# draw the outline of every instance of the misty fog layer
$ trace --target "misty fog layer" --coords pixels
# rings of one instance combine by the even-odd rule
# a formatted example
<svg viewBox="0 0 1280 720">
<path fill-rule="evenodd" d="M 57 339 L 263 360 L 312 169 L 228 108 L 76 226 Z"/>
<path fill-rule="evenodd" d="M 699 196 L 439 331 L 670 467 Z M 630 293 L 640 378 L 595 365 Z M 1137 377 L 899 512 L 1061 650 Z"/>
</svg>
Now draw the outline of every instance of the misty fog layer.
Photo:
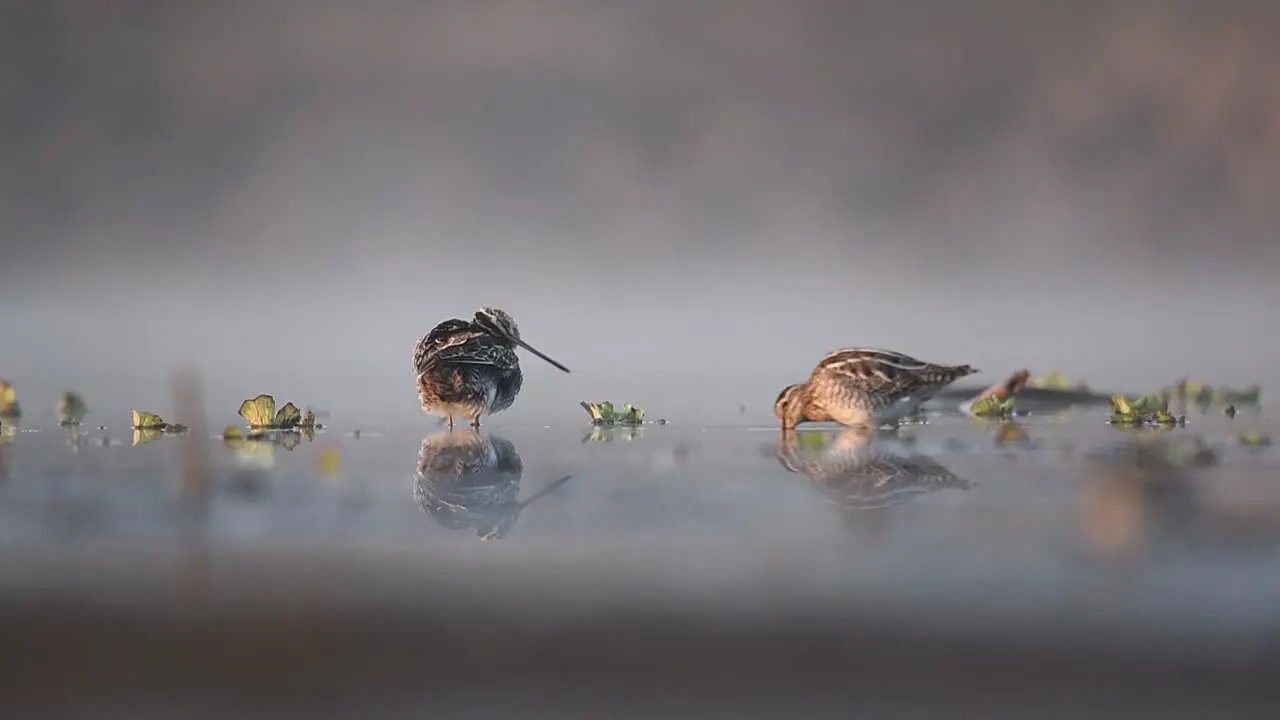
<svg viewBox="0 0 1280 720">
<path fill-rule="evenodd" d="M 174 364 L 201 364 L 215 411 L 233 414 L 237 399 L 264 391 L 345 412 L 416 414 L 410 359 L 413 342 L 437 322 L 491 303 L 510 310 L 529 341 L 575 370 L 567 377 L 528 356 L 526 388 L 512 416 L 604 398 L 638 403 L 665 415 L 731 416 L 740 404 L 765 413 L 781 385 L 802 379 L 823 352 L 842 345 L 887 346 L 937 361 L 974 363 L 991 382 L 1016 368 L 1059 369 L 1097 385 L 1146 389 L 1184 374 L 1236 385 L 1280 380 L 1280 347 L 1265 329 L 1277 299 L 1280 163 L 1279 8 L 1264 2 L 885 2 L 820 1 L 715 3 L 551 1 L 106 3 L 6 2 L 0 20 L 0 376 L 14 381 L 31 410 L 52 409 L 55 392 L 74 386 L 99 405 L 164 407 Z"/>
</svg>

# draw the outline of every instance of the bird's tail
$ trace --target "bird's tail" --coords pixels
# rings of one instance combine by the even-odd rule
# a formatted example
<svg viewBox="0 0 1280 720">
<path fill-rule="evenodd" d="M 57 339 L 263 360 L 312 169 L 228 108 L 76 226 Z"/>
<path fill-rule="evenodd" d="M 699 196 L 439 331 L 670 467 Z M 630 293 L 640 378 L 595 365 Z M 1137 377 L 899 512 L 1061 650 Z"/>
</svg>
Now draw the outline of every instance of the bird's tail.
<svg viewBox="0 0 1280 720">
<path fill-rule="evenodd" d="M 961 378 L 980 372 L 981 371 L 968 365 L 961 365 L 957 366 L 935 366 L 926 371 L 927 381 L 931 384 L 939 384 L 943 385 L 951 383 Z"/>
</svg>

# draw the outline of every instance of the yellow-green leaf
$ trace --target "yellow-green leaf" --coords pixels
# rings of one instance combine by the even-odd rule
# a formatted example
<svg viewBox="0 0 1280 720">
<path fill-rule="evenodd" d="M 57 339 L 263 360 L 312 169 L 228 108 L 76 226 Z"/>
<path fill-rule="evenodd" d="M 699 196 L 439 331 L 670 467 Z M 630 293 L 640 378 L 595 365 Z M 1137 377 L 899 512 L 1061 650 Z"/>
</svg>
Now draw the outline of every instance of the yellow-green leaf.
<svg viewBox="0 0 1280 720">
<path fill-rule="evenodd" d="M 166 425 L 165 421 L 159 416 L 150 412 L 140 411 L 136 409 L 132 410 L 133 423 L 133 428 L 143 430 L 163 430 Z"/>
<path fill-rule="evenodd" d="M 16 397 L 16 391 L 12 385 L 6 381 L 0 379 L 0 418 L 13 419 L 17 418 L 21 416 L 21 409 Z"/>
<path fill-rule="evenodd" d="M 274 419 L 273 426 L 282 429 L 289 429 L 297 426 L 301 419 L 301 412 L 292 402 L 288 402 L 276 412 Z"/>
<path fill-rule="evenodd" d="M 243 439 L 244 435 L 242 428 L 240 426 L 232 425 L 228 425 L 224 430 L 222 435 L 224 440 Z"/>
<path fill-rule="evenodd" d="M 970 414 L 979 417 L 1005 415 L 1011 411 L 1013 406 L 1013 398 L 1008 398 L 1002 401 L 997 395 L 991 394 L 980 397 L 973 402 L 970 407 Z"/>
<path fill-rule="evenodd" d="M 244 401 L 240 407 L 238 414 L 247 421 L 250 427 L 258 428 L 271 426 L 275 419 L 276 412 L 274 398 L 267 394 L 261 394 L 254 398 Z"/>
<path fill-rule="evenodd" d="M 1130 416 L 1134 414 L 1134 408 L 1128 399 L 1122 395 L 1115 395 L 1110 398 L 1111 408 L 1116 415 Z"/>
<path fill-rule="evenodd" d="M 796 435 L 796 440 L 799 447 L 810 450 L 821 450 L 826 446 L 828 437 L 826 433 L 821 431 L 799 431 Z"/>
</svg>

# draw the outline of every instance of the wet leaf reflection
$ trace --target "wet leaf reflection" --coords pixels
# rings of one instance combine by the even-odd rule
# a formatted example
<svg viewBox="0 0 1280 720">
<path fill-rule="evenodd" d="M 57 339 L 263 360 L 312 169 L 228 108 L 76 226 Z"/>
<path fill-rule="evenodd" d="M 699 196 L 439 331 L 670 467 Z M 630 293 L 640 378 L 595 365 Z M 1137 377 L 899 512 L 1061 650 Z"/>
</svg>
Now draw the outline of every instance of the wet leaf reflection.
<svg viewBox="0 0 1280 720">
<path fill-rule="evenodd" d="M 452 530 L 473 529 L 483 540 L 500 539 L 510 531 L 526 507 L 569 480 L 571 476 L 562 477 L 523 501 L 517 501 L 523 472 L 523 464 L 515 446 L 504 438 L 470 429 L 456 429 L 426 436 L 422 442 L 415 474 L 414 497 L 419 506 L 441 525 Z"/>
</svg>

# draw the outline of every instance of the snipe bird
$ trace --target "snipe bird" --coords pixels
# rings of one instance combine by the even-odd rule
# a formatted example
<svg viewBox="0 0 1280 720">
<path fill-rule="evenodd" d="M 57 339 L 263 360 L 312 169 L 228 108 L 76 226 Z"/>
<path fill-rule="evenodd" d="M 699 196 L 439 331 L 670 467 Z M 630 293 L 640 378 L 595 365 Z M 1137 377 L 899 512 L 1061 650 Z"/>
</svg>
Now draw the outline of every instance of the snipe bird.
<svg viewBox="0 0 1280 720">
<path fill-rule="evenodd" d="M 516 323 L 508 313 L 496 308 L 482 307 L 471 320 L 451 319 L 439 324 L 417 343 L 414 353 L 414 364 L 421 407 L 426 412 L 446 417 L 452 430 L 455 417 L 468 417 L 473 427 L 479 427 L 481 416 L 495 414 L 511 407 L 522 387 L 523 377 L 515 348 L 521 347 L 566 373 L 570 370 L 523 341 Z"/>
<path fill-rule="evenodd" d="M 845 348 L 828 353 L 815 367 L 806 383 L 790 385 L 782 390 L 775 401 L 775 413 L 785 432 L 804 422 L 834 421 L 849 427 L 877 427 L 896 424 L 903 418 L 913 413 L 939 390 L 960 378 L 980 372 L 968 365 L 953 366 L 928 363 L 898 352 L 869 348 Z"/>
</svg>

